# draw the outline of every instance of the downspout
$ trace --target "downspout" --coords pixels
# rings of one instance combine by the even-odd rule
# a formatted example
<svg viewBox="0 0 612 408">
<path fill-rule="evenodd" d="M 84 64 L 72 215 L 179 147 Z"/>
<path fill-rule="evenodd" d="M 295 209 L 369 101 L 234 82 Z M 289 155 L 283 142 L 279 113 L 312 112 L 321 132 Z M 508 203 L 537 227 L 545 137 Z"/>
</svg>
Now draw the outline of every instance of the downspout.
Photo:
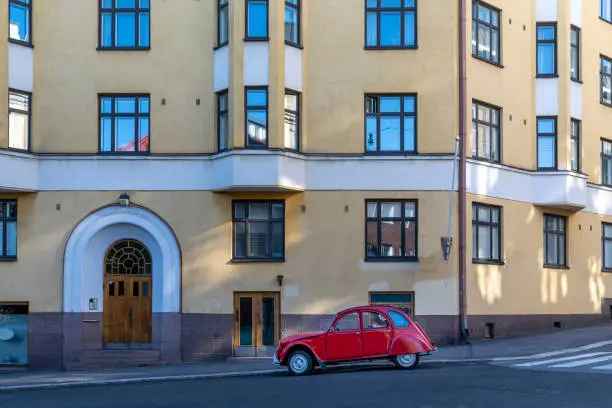
<svg viewBox="0 0 612 408">
<path fill-rule="evenodd" d="M 465 103 L 467 78 L 466 69 L 466 29 L 467 25 L 466 16 L 466 0 L 458 0 L 459 12 L 459 33 L 458 37 L 459 45 L 458 53 L 459 59 L 459 137 L 460 140 L 459 145 L 460 150 L 459 155 L 459 197 L 458 201 L 459 213 L 459 313 L 459 329 L 460 339 L 462 342 L 466 340 L 468 335 L 467 326 L 466 285 L 466 180 L 466 131 L 465 127 L 466 107 Z"/>
</svg>

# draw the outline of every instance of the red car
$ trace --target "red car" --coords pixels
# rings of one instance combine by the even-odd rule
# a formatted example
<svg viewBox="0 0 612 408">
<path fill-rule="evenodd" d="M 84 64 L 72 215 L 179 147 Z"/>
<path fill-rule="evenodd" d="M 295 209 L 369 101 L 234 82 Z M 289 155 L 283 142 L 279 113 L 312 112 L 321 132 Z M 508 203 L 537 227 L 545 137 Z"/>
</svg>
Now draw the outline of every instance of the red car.
<svg viewBox="0 0 612 408">
<path fill-rule="evenodd" d="M 338 314 L 326 332 L 303 333 L 291 336 L 281 340 L 273 358 L 275 364 L 287 367 L 292 375 L 301 375 L 309 373 L 316 365 L 325 370 L 327 365 L 368 360 L 389 359 L 398 367 L 404 369 L 413 369 L 417 367 L 420 356 L 438 350 L 419 325 L 407 314 L 401 310 L 390 306 L 363 306 L 344 310 Z"/>
</svg>

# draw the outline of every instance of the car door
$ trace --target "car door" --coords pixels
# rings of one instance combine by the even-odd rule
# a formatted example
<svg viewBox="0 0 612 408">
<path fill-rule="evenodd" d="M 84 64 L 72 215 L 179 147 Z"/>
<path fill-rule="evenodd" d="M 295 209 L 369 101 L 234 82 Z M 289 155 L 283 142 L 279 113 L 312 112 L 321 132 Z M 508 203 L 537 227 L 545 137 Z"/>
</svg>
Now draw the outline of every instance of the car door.
<svg viewBox="0 0 612 408">
<path fill-rule="evenodd" d="M 361 358 L 363 354 L 363 347 L 360 318 L 358 312 L 350 312 L 339 317 L 332 325 L 326 336 L 326 355 L 328 361 L 348 360 Z"/>
<path fill-rule="evenodd" d="M 362 335 L 363 343 L 363 351 L 364 357 L 371 356 L 384 355 L 388 353 L 391 339 L 391 326 L 389 321 L 383 314 L 373 311 L 364 311 L 362 314 L 362 321 L 363 331 Z"/>
</svg>

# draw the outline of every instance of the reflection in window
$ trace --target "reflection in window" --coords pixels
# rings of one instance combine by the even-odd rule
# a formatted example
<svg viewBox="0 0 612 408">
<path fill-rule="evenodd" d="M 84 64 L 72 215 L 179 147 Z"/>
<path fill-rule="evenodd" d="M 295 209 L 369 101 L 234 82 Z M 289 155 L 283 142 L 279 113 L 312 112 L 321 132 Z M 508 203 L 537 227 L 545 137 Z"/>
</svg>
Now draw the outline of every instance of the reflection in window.
<svg viewBox="0 0 612 408">
<path fill-rule="evenodd" d="M 389 311 L 389 316 L 393 322 L 396 328 L 397 327 L 407 327 L 411 326 L 409 321 L 406 317 L 399 313 L 394 311 Z"/>
<path fill-rule="evenodd" d="M 612 141 L 601 139 L 601 169 L 602 177 L 601 182 L 603 185 L 612 186 Z"/>
<path fill-rule="evenodd" d="M 268 144 L 267 133 L 268 99 L 267 88 L 246 88 L 245 110 L 246 112 L 246 148 L 266 148 Z"/>
<path fill-rule="evenodd" d="M 600 14 L 599 14 L 602 19 L 609 22 L 612 22 L 612 0 L 600 0 Z"/>
<path fill-rule="evenodd" d="M 366 111 L 365 142 L 367 152 L 416 152 L 417 129 L 416 124 L 416 95 L 369 95 L 365 97 Z"/>
<path fill-rule="evenodd" d="M 581 153 L 580 144 L 581 121 L 572 118 L 570 124 L 571 158 L 571 170 L 576 172 L 580 172 L 580 157 Z"/>
<path fill-rule="evenodd" d="M 412 261 L 417 260 L 417 200 L 397 201 L 378 201 L 366 200 L 367 211 L 366 226 L 366 259 Z"/>
<path fill-rule="evenodd" d="M 562 216 L 548 214 L 544 214 L 544 266 L 566 266 L 566 217 Z"/>
<path fill-rule="evenodd" d="M 30 120 L 30 110 L 31 102 L 29 93 L 10 90 L 9 93 L 9 134 L 8 147 L 16 149 L 25 150 L 29 150 Z"/>
<path fill-rule="evenodd" d="M 0 200 L 0 258 L 16 259 L 17 254 L 17 200 Z"/>
<path fill-rule="evenodd" d="M 602 268 L 605 270 L 612 270 L 612 224 L 608 223 L 602 223 L 602 252 L 603 250 L 602 259 Z"/>
<path fill-rule="evenodd" d="M 9 39 L 26 43 L 31 45 L 31 6 L 32 8 L 31 0 L 9 0 Z"/>
<path fill-rule="evenodd" d="M 500 64 L 500 11 L 486 4 L 474 1 L 472 15 L 472 54 L 478 57 L 497 64 Z"/>
<path fill-rule="evenodd" d="M 150 0 L 101 0 L 100 17 L 100 35 L 99 44 L 100 48 L 146 49 L 150 47 Z"/>
<path fill-rule="evenodd" d="M 300 0 L 285 0 L 285 41 L 292 44 L 300 44 Z"/>
<path fill-rule="evenodd" d="M 572 26 L 570 32 L 570 44 L 571 48 L 570 59 L 570 78 L 575 81 L 580 81 L 580 61 L 581 57 L 580 46 L 581 37 L 580 35 L 581 31 L 580 28 Z"/>
<path fill-rule="evenodd" d="M 537 166 L 539 170 L 550 170 L 556 168 L 556 139 L 557 135 L 556 124 L 556 118 L 550 117 L 537 117 Z"/>
<path fill-rule="evenodd" d="M 246 39 L 258 39 L 267 40 L 268 34 L 268 0 L 247 0 L 246 27 Z"/>
<path fill-rule="evenodd" d="M 334 330 L 338 332 L 353 331 L 360 330 L 359 316 L 357 312 L 353 312 L 345 315 L 338 320 L 334 326 Z"/>
<path fill-rule="evenodd" d="M 600 56 L 600 99 L 601 103 L 612 106 L 612 60 L 604 56 Z"/>
<path fill-rule="evenodd" d="M 233 201 L 233 251 L 234 259 L 261 260 L 284 260 L 284 226 L 285 213 L 283 201 Z"/>
<path fill-rule="evenodd" d="M 224 45 L 228 43 L 229 4 L 229 0 L 218 0 L 218 6 L 217 37 L 217 45 L 220 46 Z"/>
<path fill-rule="evenodd" d="M 556 23 L 537 23 L 537 59 L 536 63 L 537 67 L 537 75 L 542 76 L 547 76 L 556 75 L 557 66 L 556 55 Z"/>
<path fill-rule="evenodd" d="M 149 96 L 140 96 L 118 95 L 116 96 L 100 96 L 100 152 L 133 153 L 144 153 L 149 152 L 150 131 L 149 126 L 150 111 L 149 110 L 150 100 Z"/>
<path fill-rule="evenodd" d="M 28 361 L 29 313 L 29 308 L 27 304 L 9 303 L 0 303 L 0 365 L 26 365 Z"/>
<path fill-rule="evenodd" d="M 473 260 L 484 262 L 501 262 L 501 209 L 500 207 L 481 204 L 477 203 L 473 203 L 472 223 L 473 249 Z"/>
<path fill-rule="evenodd" d="M 495 162 L 500 162 L 500 109 L 478 102 L 474 102 L 472 106 L 472 157 Z"/>
<path fill-rule="evenodd" d="M 366 0 L 366 47 L 373 48 L 416 48 L 417 44 L 416 0 Z"/>
<path fill-rule="evenodd" d="M 227 150 L 229 146 L 228 108 L 228 94 L 227 90 L 226 90 L 217 94 L 217 120 L 218 142 L 218 150 L 221 151 Z"/>
<path fill-rule="evenodd" d="M 300 109 L 299 100 L 300 98 L 297 92 L 287 91 L 285 92 L 284 129 L 285 148 L 293 150 L 299 150 L 299 121 Z"/>
</svg>

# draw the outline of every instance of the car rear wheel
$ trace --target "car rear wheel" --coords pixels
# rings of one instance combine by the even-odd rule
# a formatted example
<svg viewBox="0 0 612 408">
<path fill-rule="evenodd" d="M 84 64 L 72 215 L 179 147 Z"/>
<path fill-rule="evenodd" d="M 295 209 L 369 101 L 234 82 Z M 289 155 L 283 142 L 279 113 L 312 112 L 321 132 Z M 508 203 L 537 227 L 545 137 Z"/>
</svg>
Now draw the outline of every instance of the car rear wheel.
<svg viewBox="0 0 612 408">
<path fill-rule="evenodd" d="M 417 367 L 419 362 L 419 356 L 416 354 L 405 354 L 403 355 L 398 355 L 393 358 L 393 361 L 396 367 L 403 369 L 413 369 Z"/>
<path fill-rule="evenodd" d="M 312 368 L 312 359 L 310 355 L 306 352 L 301 350 L 297 350 L 289 355 L 287 366 L 290 374 L 295 375 L 302 375 L 306 374 L 310 372 Z"/>
</svg>

